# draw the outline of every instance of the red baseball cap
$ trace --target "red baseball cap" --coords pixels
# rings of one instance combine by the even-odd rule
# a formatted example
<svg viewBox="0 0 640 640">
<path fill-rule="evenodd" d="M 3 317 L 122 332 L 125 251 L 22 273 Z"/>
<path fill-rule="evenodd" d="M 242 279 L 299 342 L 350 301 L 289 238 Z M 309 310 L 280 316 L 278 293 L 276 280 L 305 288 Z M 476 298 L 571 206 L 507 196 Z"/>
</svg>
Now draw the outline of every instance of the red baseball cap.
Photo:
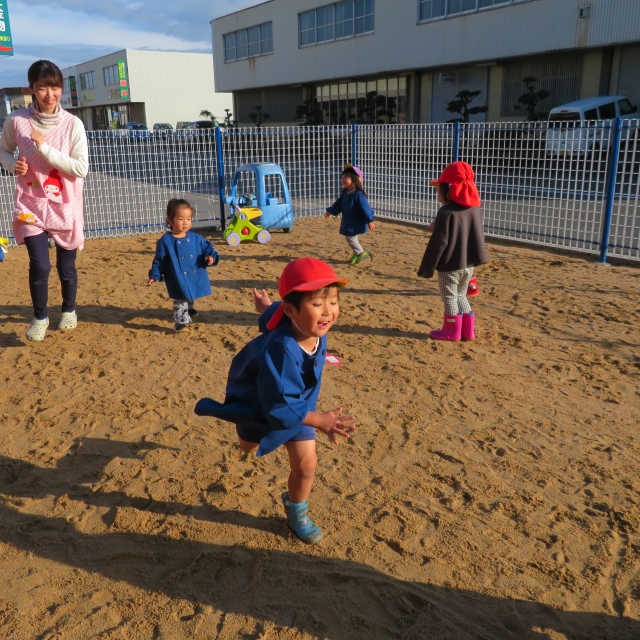
<svg viewBox="0 0 640 640">
<path fill-rule="evenodd" d="M 332 268 L 324 262 L 310 257 L 295 259 L 285 267 L 278 281 L 278 291 L 282 300 L 288 294 L 294 291 L 307 292 L 313 292 L 329 285 L 334 284 L 339 287 L 343 287 L 348 284 L 348 280 L 340 279 Z M 273 330 L 279 325 L 283 318 L 283 307 L 281 304 L 267 325 L 267 330 Z"/>
<path fill-rule="evenodd" d="M 475 174 L 471 166 L 464 162 L 458 161 L 450 164 L 446 167 L 437 180 L 430 180 L 430 185 L 434 186 L 440 183 L 446 183 L 450 185 L 449 192 L 449 196 L 454 202 L 463 206 L 472 207 L 480 206 L 481 202 L 477 187 L 474 181 Z"/>
</svg>

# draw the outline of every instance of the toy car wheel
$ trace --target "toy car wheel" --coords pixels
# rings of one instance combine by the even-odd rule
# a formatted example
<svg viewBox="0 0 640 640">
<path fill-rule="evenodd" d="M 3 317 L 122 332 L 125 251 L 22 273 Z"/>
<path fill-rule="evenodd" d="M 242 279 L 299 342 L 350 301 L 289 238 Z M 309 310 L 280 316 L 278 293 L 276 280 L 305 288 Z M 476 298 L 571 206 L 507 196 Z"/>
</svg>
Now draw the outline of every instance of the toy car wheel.
<svg viewBox="0 0 640 640">
<path fill-rule="evenodd" d="M 229 246 L 237 246 L 241 243 L 241 238 L 239 234 L 235 233 L 231 233 L 227 236 L 226 240 Z"/>
<path fill-rule="evenodd" d="M 264 230 L 259 231 L 259 232 L 256 237 L 259 243 L 264 244 L 268 243 L 271 239 L 271 235 L 268 231 L 263 229 Z"/>
<path fill-rule="evenodd" d="M 283 228 L 283 232 L 286 233 L 290 233 L 293 231 L 294 227 L 293 223 L 292 225 L 286 228 Z"/>
</svg>

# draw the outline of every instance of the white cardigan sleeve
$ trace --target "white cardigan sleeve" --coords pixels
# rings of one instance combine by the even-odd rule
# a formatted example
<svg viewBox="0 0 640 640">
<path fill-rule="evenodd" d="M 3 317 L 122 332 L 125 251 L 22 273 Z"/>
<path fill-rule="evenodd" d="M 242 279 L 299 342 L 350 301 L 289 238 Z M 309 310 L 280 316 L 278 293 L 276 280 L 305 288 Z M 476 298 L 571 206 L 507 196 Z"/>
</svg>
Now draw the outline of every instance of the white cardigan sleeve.
<svg viewBox="0 0 640 640">
<path fill-rule="evenodd" d="M 89 165 L 88 158 L 88 144 L 84 126 L 81 120 L 76 116 L 72 132 L 72 144 L 71 155 L 69 156 L 54 148 L 45 142 L 40 146 L 39 150 L 41 154 L 51 166 L 59 170 L 64 173 L 81 178 L 85 178 L 88 172 Z"/>
<path fill-rule="evenodd" d="M 14 119 L 12 115 L 9 115 L 6 119 L 3 126 L 2 135 L 0 139 L 0 162 L 7 171 L 14 174 L 15 170 L 16 159 L 14 157 L 14 153 L 17 147 L 15 138 Z"/>
</svg>

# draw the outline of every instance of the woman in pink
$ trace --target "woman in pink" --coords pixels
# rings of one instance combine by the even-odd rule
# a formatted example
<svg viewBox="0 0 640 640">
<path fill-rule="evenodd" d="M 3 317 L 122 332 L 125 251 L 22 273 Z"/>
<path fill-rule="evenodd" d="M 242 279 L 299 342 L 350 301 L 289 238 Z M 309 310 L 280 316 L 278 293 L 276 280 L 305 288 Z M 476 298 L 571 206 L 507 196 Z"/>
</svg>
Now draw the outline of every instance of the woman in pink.
<svg viewBox="0 0 640 640">
<path fill-rule="evenodd" d="M 40 60 L 31 66 L 28 72 L 29 86 L 35 98 L 30 107 L 12 113 L 5 121 L 0 142 L 0 162 L 10 172 L 18 176 L 13 221 L 13 232 L 18 243 L 26 245 L 30 259 L 29 282 L 34 311 L 34 317 L 27 331 L 27 339 L 39 341 L 44 339 L 48 325 L 48 281 L 51 265 L 49 254 L 49 238 L 54 240 L 56 248 L 56 264 L 61 283 L 63 301 L 61 318 L 58 328 L 62 330 L 74 329 L 78 324 L 75 310 L 77 286 L 76 252 L 84 246 L 83 223 L 83 183 L 88 171 L 88 145 L 85 131 L 81 120 L 63 110 L 60 105 L 63 83 L 63 77 L 58 67 L 50 61 Z M 18 149 L 18 161 L 13 155 Z"/>
</svg>

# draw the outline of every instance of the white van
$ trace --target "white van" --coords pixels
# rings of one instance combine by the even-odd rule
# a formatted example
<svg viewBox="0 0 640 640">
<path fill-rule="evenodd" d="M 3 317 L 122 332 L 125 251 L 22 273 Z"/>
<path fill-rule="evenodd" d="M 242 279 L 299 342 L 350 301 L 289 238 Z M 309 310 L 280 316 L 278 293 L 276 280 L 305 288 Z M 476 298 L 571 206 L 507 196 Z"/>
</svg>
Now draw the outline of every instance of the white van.
<svg viewBox="0 0 640 640">
<path fill-rule="evenodd" d="M 584 156 L 599 149 L 607 148 L 610 144 L 611 128 L 608 123 L 596 123 L 596 121 L 609 121 L 617 117 L 628 119 L 634 118 L 637 110 L 625 96 L 606 96 L 602 97 L 583 99 L 554 108 L 550 111 L 548 123 L 546 149 L 548 155 L 555 156 Z"/>
</svg>

